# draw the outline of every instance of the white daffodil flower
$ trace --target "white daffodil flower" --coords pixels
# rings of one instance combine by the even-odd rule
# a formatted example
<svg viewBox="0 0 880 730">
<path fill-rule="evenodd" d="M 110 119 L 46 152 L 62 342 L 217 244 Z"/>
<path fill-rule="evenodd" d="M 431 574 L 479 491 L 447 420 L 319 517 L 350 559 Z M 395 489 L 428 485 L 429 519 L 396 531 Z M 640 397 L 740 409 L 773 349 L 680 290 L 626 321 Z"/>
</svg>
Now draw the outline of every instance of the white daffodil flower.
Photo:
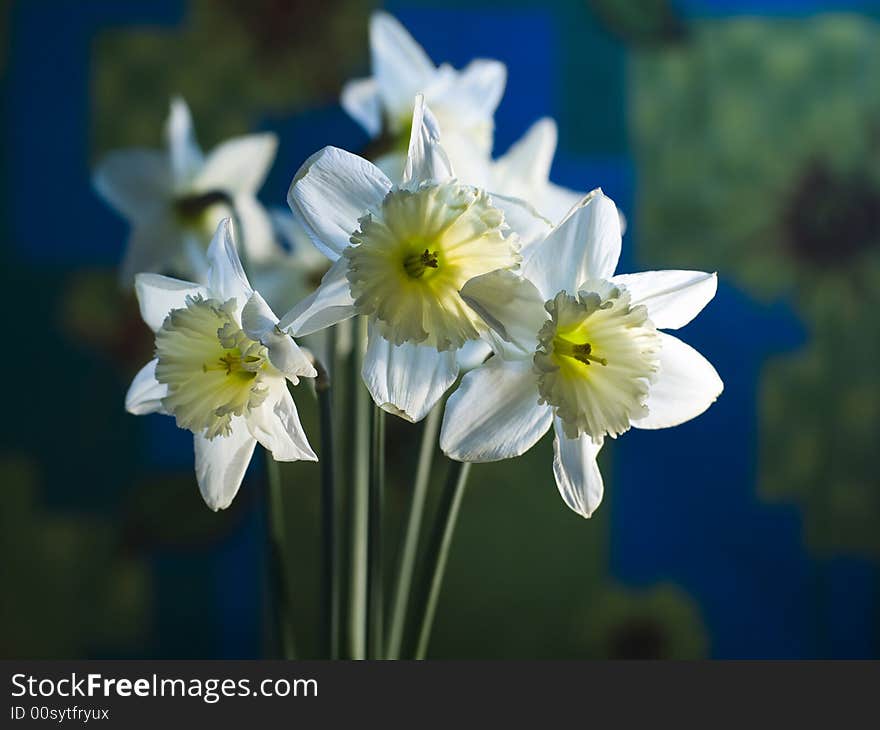
<svg viewBox="0 0 880 730">
<path fill-rule="evenodd" d="M 542 118 L 531 126 L 527 132 L 501 157 L 491 163 L 489 182 L 489 189 L 502 194 L 529 201 L 539 213 L 555 223 L 561 221 L 570 210 L 583 199 L 585 192 L 576 192 L 550 182 L 550 172 L 557 145 L 558 133 L 555 121 L 550 118 Z"/>
<path fill-rule="evenodd" d="M 177 425 L 194 433 L 195 465 L 199 487 L 206 504 L 213 510 L 228 508 L 237 493 L 257 441 L 278 461 L 317 460 L 301 425 L 287 382 L 297 385 L 300 377 L 316 377 L 315 368 L 290 336 L 278 328 L 278 320 L 259 293 L 251 289 L 233 241 L 230 220 L 222 220 L 208 250 L 207 284 L 203 285 L 149 273 L 137 275 L 136 290 L 143 319 L 155 333 L 155 357 L 135 377 L 126 396 L 126 410 L 137 415 L 159 412 L 175 416 Z"/>
<path fill-rule="evenodd" d="M 130 284 L 135 274 L 141 272 L 182 271 L 202 281 L 207 269 L 206 248 L 221 218 L 232 215 L 242 224 L 246 259 L 265 257 L 275 245 L 270 217 L 255 197 L 275 156 L 277 144 L 276 135 L 269 133 L 247 135 L 225 141 L 204 156 L 196 140 L 189 109 L 181 98 L 172 100 L 165 131 L 167 150 L 128 149 L 111 152 L 98 165 L 93 178 L 97 192 L 131 223 L 132 230 L 120 274 L 123 284 Z"/>
<path fill-rule="evenodd" d="M 543 237 L 550 225 L 523 202 L 494 195 L 457 181 L 439 140 L 436 122 L 420 96 L 415 105 L 409 154 L 401 184 L 395 187 L 382 171 L 368 161 L 337 148 L 326 147 L 305 162 L 291 184 L 288 201 L 320 250 L 333 262 L 318 289 L 282 318 L 281 326 L 297 336 L 307 335 L 357 314 L 369 317 L 369 339 L 362 376 L 377 405 L 410 421 L 419 421 L 455 381 L 459 368 L 455 354 L 490 330 L 475 312 L 466 305 L 458 293 L 467 280 L 490 271 L 518 267 L 521 242 Z"/>
<path fill-rule="evenodd" d="M 499 61 L 476 59 L 459 72 L 447 64 L 437 67 L 404 27 L 388 13 L 378 11 L 371 16 L 369 30 L 372 77 L 348 82 L 343 89 L 340 101 L 344 109 L 374 138 L 384 134 L 396 150 L 376 161 L 377 165 L 393 178 L 400 176 L 405 163 L 415 96 L 422 94 L 435 115 L 443 134 L 444 148 L 460 179 L 485 187 L 488 161 L 491 155 L 494 131 L 494 113 L 502 97 L 506 83 L 506 66 Z"/>
<path fill-rule="evenodd" d="M 701 414 L 720 394 L 724 386 L 712 365 L 691 347 L 661 329 L 677 329 L 691 321 L 714 296 L 717 285 L 716 274 L 688 271 L 660 271 L 614 276 L 621 246 L 620 223 L 615 205 L 598 190 L 590 194 L 546 239 L 535 245 L 519 276 L 509 271 L 492 272 L 468 281 L 460 294 L 497 333 L 496 355 L 483 366 L 467 374 L 447 403 L 440 440 L 442 451 L 455 460 L 482 462 L 512 458 L 529 450 L 552 425 L 555 432 L 553 470 L 559 490 L 568 507 L 588 518 L 602 501 L 603 481 L 595 460 L 606 436 L 616 437 L 632 427 L 652 429 L 675 426 Z"/>
</svg>

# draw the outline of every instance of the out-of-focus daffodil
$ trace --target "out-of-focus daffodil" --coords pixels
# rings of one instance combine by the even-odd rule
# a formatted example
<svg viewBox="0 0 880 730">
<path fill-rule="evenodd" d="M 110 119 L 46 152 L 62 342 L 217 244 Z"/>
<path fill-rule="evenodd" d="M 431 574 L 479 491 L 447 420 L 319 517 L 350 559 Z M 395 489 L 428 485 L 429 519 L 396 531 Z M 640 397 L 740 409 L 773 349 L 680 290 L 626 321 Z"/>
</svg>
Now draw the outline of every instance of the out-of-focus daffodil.
<svg viewBox="0 0 880 730">
<path fill-rule="evenodd" d="M 227 508 L 237 493 L 257 441 L 278 461 L 317 460 L 302 428 L 287 382 L 297 385 L 300 377 L 316 377 L 316 370 L 291 337 L 278 327 L 278 320 L 259 293 L 254 291 L 245 276 L 232 236 L 230 220 L 223 219 L 208 250 L 207 284 L 203 285 L 148 273 L 136 276 L 136 289 L 143 319 L 156 334 L 155 357 L 136 376 L 126 396 L 126 410 L 137 415 L 158 412 L 175 416 L 178 425 L 194 433 L 196 474 L 201 492 L 210 509 Z"/>
<path fill-rule="evenodd" d="M 123 283 L 129 285 L 136 273 L 172 271 L 183 272 L 201 281 L 206 275 L 208 264 L 204 253 L 220 220 L 228 216 L 234 216 L 242 225 L 246 258 L 265 258 L 275 244 L 271 222 L 256 195 L 274 158 L 277 145 L 276 135 L 268 133 L 247 135 L 225 141 L 204 156 L 197 142 L 189 109 L 181 98 L 172 100 L 165 131 L 166 150 L 126 149 L 109 153 L 99 164 L 94 175 L 94 185 L 101 196 L 131 223 L 132 229 L 120 274 Z"/>
<path fill-rule="evenodd" d="M 621 246 L 620 222 L 616 206 L 598 190 L 587 196 L 544 240 L 534 245 L 520 275 L 510 271 L 495 271 L 468 281 L 460 295 L 492 328 L 496 336 L 495 355 L 485 365 L 467 374 L 447 403 L 441 434 L 441 449 L 452 458 L 463 461 L 493 461 L 517 456 L 530 449 L 552 425 L 555 432 L 553 467 L 557 485 L 567 506 L 588 518 L 602 500 L 603 481 L 595 460 L 606 436 L 616 437 L 632 427 L 654 429 L 677 425 L 702 413 L 720 394 L 724 386 L 711 364 L 691 347 L 660 329 L 675 329 L 689 323 L 716 294 L 716 275 L 690 271 L 660 271 L 614 276 Z"/>
<path fill-rule="evenodd" d="M 446 64 L 436 67 L 423 49 L 397 20 L 381 10 L 373 14 L 370 21 L 369 36 L 373 76 L 346 83 L 341 96 L 342 107 L 373 137 L 385 136 L 393 150 L 376 161 L 377 165 L 395 180 L 405 165 L 415 96 L 422 93 L 435 116 L 443 133 L 444 148 L 460 179 L 474 185 L 485 186 L 494 133 L 494 113 L 502 97 L 506 83 L 506 67 L 498 61 L 478 59 L 459 71 Z"/>
<path fill-rule="evenodd" d="M 550 182 L 550 171 L 557 144 L 558 133 L 555 121 L 550 118 L 541 118 L 501 157 L 490 164 L 489 188 L 495 192 L 528 201 L 544 216 L 554 223 L 559 222 L 584 196 L 584 192 L 576 192 Z"/>
<path fill-rule="evenodd" d="M 545 236 L 549 224 L 522 201 L 491 195 L 480 189 L 457 181 L 438 137 L 437 124 L 421 97 L 416 100 L 408 158 L 401 184 L 397 187 L 372 163 L 338 148 L 326 147 L 306 161 L 293 180 L 287 199 L 320 249 L 333 263 L 317 291 L 283 317 L 281 325 L 301 337 L 358 314 L 368 317 L 371 331 L 362 374 L 375 402 L 384 409 L 412 421 L 420 420 L 456 379 L 459 367 L 455 354 L 489 330 L 478 315 L 463 302 L 458 292 L 468 279 L 498 269 L 514 269 L 520 262 L 520 244 Z"/>
</svg>

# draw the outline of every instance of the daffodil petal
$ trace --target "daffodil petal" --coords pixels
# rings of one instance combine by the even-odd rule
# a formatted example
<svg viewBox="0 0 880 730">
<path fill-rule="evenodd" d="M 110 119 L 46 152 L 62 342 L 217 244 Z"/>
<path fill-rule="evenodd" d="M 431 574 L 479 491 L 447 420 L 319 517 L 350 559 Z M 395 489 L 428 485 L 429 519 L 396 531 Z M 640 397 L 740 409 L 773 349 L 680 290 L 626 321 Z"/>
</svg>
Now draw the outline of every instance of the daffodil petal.
<svg viewBox="0 0 880 730">
<path fill-rule="evenodd" d="M 253 292 L 252 288 L 243 269 L 233 237 L 231 219 L 225 218 L 220 222 L 209 247 L 207 255 L 209 263 L 208 282 L 208 287 L 210 294 L 224 301 L 235 297 L 238 307 L 243 307 Z"/>
<path fill-rule="evenodd" d="M 595 190 L 586 196 L 576 208 L 543 240 L 532 247 L 530 254 L 523 264 L 523 275 L 534 283 L 547 301 L 561 291 L 575 292 L 582 283 L 591 279 L 608 279 L 613 275 L 621 250 L 620 220 L 614 203 L 599 190 Z"/>
<path fill-rule="evenodd" d="M 658 332 L 662 344 L 659 355 L 659 368 L 656 381 L 651 385 L 646 403 L 649 415 L 631 422 L 634 427 L 646 429 L 657 429 L 678 425 L 703 413 L 718 397 L 723 389 L 723 383 L 715 369 L 700 353 L 674 336 Z"/>
<path fill-rule="evenodd" d="M 555 225 L 563 220 L 568 214 L 584 197 L 584 192 L 575 191 L 548 181 L 542 193 L 535 202 L 536 208 Z M 623 219 L 621 214 L 621 236 L 623 233 Z"/>
<path fill-rule="evenodd" d="M 382 123 L 382 108 L 378 85 L 375 79 L 371 77 L 363 79 L 358 79 L 347 82 L 343 87 L 340 101 L 343 108 L 371 137 L 376 137 L 381 133 Z"/>
<path fill-rule="evenodd" d="M 414 95 L 426 88 L 436 71 L 434 64 L 421 47 L 398 21 L 387 13 L 379 11 L 373 13 L 370 20 L 370 46 L 373 75 L 387 111 L 393 116 L 399 116 L 411 107 Z"/>
<path fill-rule="evenodd" d="M 242 230 L 240 244 L 246 255 L 245 259 L 250 270 L 253 266 L 269 262 L 276 258 L 280 253 L 271 218 L 261 203 L 250 193 L 239 194 L 235 199 L 235 211 L 241 224 Z"/>
<path fill-rule="evenodd" d="M 424 181 L 443 182 L 453 177 L 453 172 L 447 156 L 440 144 L 438 123 L 425 103 L 423 95 L 419 94 L 415 100 L 409 148 L 402 178 L 402 186 L 416 187 Z"/>
<path fill-rule="evenodd" d="M 531 282 L 507 270 L 496 270 L 469 280 L 461 290 L 461 297 L 502 339 L 514 347 L 513 356 L 530 358 L 537 346 L 537 334 L 547 317 L 543 298 Z"/>
<path fill-rule="evenodd" d="M 189 183 L 201 167 L 204 161 L 203 155 L 196 139 L 189 107 L 181 97 L 175 97 L 171 103 L 169 116 L 166 123 L 166 136 L 174 178 L 178 186 Z"/>
<path fill-rule="evenodd" d="M 390 180 L 376 166 L 360 157 L 335 147 L 325 147 L 306 160 L 294 177 L 288 195 L 288 203 L 295 214 L 299 217 L 316 246 L 334 262 L 349 244 L 350 235 L 358 228 L 358 220 L 381 202 L 392 186 Z"/>
<path fill-rule="evenodd" d="M 275 133 L 260 133 L 233 138 L 221 143 L 209 153 L 193 184 L 195 189 L 202 192 L 216 190 L 255 194 L 262 185 L 275 157 L 278 142 Z"/>
<path fill-rule="evenodd" d="M 278 398 L 274 399 L 270 398 L 247 416 L 247 426 L 252 436 L 265 448 L 270 451 L 275 461 L 317 461 L 318 459 L 311 447 L 301 423 L 294 401 L 286 386 L 280 386 L 278 390 Z"/>
<path fill-rule="evenodd" d="M 137 275 L 135 282 L 135 288 L 141 315 L 144 321 L 151 330 L 158 332 L 171 310 L 185 308 L 187 296 L 207 295 L 205 287 L 192 282 L 188 282 L 156 274 L 146 273 Z"/>
<path fill-rule="evenodd" d="M 534 191 L 547 182 L 556 148 L 558 135 L 556 123 L 553 119 L 545 117 L 535 122 L 523 136 L 502 156 L 494 164 L 495 180 L 516 180 L 523 186 L 523 190 Z"/>
<path fill-rule="evenodd" d="M 458 350 L 456 358 L 461 371 L 469 371 L 483 364 L 486 360 L 493 352 L 493 347 L 489 343 L 482 339 L 478 340 L 471 340 L 467 342 Z"/>
<path fill-rule="evenodd" d="M 492 192 L 491 197 L 492 205 L 503 212 L 505 222 L 518 238 L 521 253 L 524 259 L 528 258 L 533 247 L 547 237 L 552 229 L 551 221 L 544 217 L 532 204 L 527 201 L 498 194 Z"/>
<path fill-rule="evenodd" d="M 611 281 L 616 284 L 621 284 L 630 292 L 633 305 L 643 304 L 647 307 L 650 318 L 657 328 L 674 329 L 684 326 L 694 318 L 715 295 L 717 288 L 717 274 L 696 271 L 667 270 L 669 271 L 653 271 L 614 276 Z"/>
<path fill-rule="evenodd" d="M 409 343 L 394 345 L 375 332 L 371 332 L 362 372 L 364 381 L 375 403 L 384 410 L 412 422 L 419 422 L 439 400 L 456 379 L 458 372 L 455 350 L 440 352 L 433 347 Z"/>
<path fill-rule="evenodd" d="M 296 336 L 309 335 L 353 316 L 356 312 L 350 290 L 350 285 L 346 275 L 349 261 L 345 258 L 340 258 L 325 274 L 318 289 L 304 299 L 289 312 L 283 316 L 279 324 L 282 329 L 288 329 Z"/>
<path fill-rule="evenodd" d="M 496 60 L 478 59 L 471 62 L 463 69 L 455 75 L 454 80 L 442 85 L 442 90 L 430 95 L 432 104 L 443 106 L 453 110 L 467 122 L 476 123 L 484 121 L 491 121 L 504 93 L 507 77 L 506 65 Z"/>
<path fill-rule="evenodd" d="M 585 518 L 589 518 L 601 502 L 604 490 L 603 481 L 596 459 L 602 444 L 595 444 L 587 434 L 575 439 L 566 438 L 560 419 L 554 417 L 554 450 L 553 471 L 560 494 L 568 507 Z"/>
<path fill-rule="evenodd" d="M 552 411 L 547 405 L 539 405 L 534 373 L 530 361 L 505 362 L 494 357 L 483 366 L 466 374 L 460 385 L 447 401 L 440 438 L 441 450 L 451 458 L 462 461 L 487 462 L 516 457 L 530 449 L 549 429 L 552 419 Z"/>
<path fill-rule="evenodd" d="M 278 319 L 263 298 L 258 292 L 254 292 L 242 310 L 242 328 L 247 336 L 266 346 L 270 363 L 287 377 L 296 383 L 299 377 L 316 377 L 317 372 L 308 358 L 291 336 L 278 327 Z"/>
<path fill-rule="evenodd" d="M 143 272 L 154 272 L 166 269 L 173 258 L 181 252 L 182 244 L 182 234 L 165 210 L 150 219 L 135 222 L 129 237 L 126 251 L 120 267 L 120 282 L 125 286 L 130 286 L 135 276 Z"/>
<path fill-rule="evenodd" d="M 199 434 L 194 436 L 195 467 L 197 479 L 201 494 L 208 507 L 215 511 L 226 508 L 230 505 L 237 493 L 251 459 L 257 441 L 251 434 L 243 419 L 240 417 L 233 420 L 230 434 L 226 436 L 218 436 L 210 440 Z"/>
<path fill-rule="evenodd" d="M 99 195 L 126 218 L 131 221 L 147 221 L 156 216 L 167 207 L 171 191 L 172 182 L 167 158 L 158 151 L 142 149 L 133 149 L 111 152 L 99 163 L 93 177 L 93 183 Z"/>
<path fill-rule="evenodd" d="M 125 399 L 125 407 L 128 412 L 138 416 L 163 411 L 162 400 L 167 393 L 167 385 L 160 383 L 156 380 L 155 373 L 157 359 L 153 359 L 137 373 L 128 390 Z"/>
</svg>

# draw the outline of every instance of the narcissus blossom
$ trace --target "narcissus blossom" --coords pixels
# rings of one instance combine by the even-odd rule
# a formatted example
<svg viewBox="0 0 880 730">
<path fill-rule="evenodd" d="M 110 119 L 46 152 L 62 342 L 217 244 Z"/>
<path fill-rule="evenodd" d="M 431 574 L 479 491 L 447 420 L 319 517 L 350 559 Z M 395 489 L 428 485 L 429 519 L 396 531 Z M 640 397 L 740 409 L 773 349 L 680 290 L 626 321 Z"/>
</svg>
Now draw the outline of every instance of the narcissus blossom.
<svg viewBox="0 0 880 730">
<path fill-rule="evenodd" d="M 394 151 L 376 161 L 378 166 L 395 179 L 403 170 L 413 115 L 413 101 L 417 94 L 422 94 L 435 115 L 443 134 L 444 148 L 460 179 L 471 184 L 485 185 L 488 160 L 492 150 L 495 111 L 502 97 L 506 83 L 506 67 L 498 61 L 477 59 L 458 72 L 446 63 L 437 68 L 422 48 L 396 19 L 384 12 L 375 12 L 370 19 L 369 36 L 373 76 L 348 82 L 342 90 L 341 105 L 372 137 L 385 136 Z"/>
<path fill-rule="evenodd" d="M 614 275 L 621 247 L 620 222 L 615 205 L 599 191 L 594 191 L 541 242 L 535 244 L 519 275 L 510 271 L 495 271 L 469 280 L 460 294 L 492 328 L 496 336 L 495 355 L 485 365 L 467 374 L 447 403 L 440 440 L 442 450 L 454 460 L 482 462 L 517 457 L 532 447 L 552 425 L 555 433 L 553 472 L 566 505 L 588 518 L 602 500 L 603 481 L 595 460 L 606 436 L 616 437 L 632 427 L 651 429 L 675 426 L 702 413 L 720 394 L 724 386 L 712 365 L 689 345 L 661 330 L 681 328 L 697 315 L 716 293 L 716 275 L 690 271 L 658 271 L 624 275 Z"/>
<path fill-rule="evenodd" d="M 512 270 L 519 265 L 521 244 L 543 235 L 550 225 L 522 202 L 497 196 L 457 181 L 439 140 L 436 122 L 420 96 L 415 105 L 408 158 L 400 185 L 395 187 L 382 171 L 368 161 L 337 148 L 326 147 L 306 161 L 293 180 L 288 197 L 292 209 L 300 217 L 319 249 L 333 262 L 317 291 L 283 317 L 281 325 L 301 337 L 358 314 L 368 317 L 371 331 L 362 374 L 376 404 L 411 421 L 419 421 L 458 377 L 457 352 L 489 330 L 483 321 L 459 296 L 459 289 L 471 278 L 498 269 Z"/>
<path fill-rule="evenodd" d="M 317 460 L 307 440 L 287 383 L 297 384 L 300 377 L 316 377 L 315 368 L 290 336 L 279 329 L 277 318 L 258 292 L 253 291 L 243 270 L 232 237 L 230 220 L 222 220 L 207 253 L 209 265 L 205 286 L 150 273 L 137 275 L 136 290 L 143 319 L 155 333 L 155 357 L 136 375 L 126 397 L 126 409 L 136 415 L 159 412 L 174 416 L 179 427 L 193 431 L 197 479 L 204 500 L 213 510 L 228 508 L 239 488 L 257 441 L 278 461 Z"/>
<path fill-rule="evenodd" d="M 111 152 L 99 164 L 94 175 L 94 185 L 99 194 L 131 223 L 132 229 L 120 275 L 124 284 L 129 284 L 137 272 L 181 271 L 202 281 L 207 269 L 205 250 L 222 217 L 234 215 L 242 224 L 247 258 L 264 258 L 275 244 L 271 223 L 267 213 L 255 197 L 274 158 L 277 145 L 276 135 L 267 133 L 242 136 L 225 141 L 204 156 L 196 140 L 189 109 L 183 99 L 175 98 L 165 128 L 166 150 L 128 149 Z"/>
</svg>

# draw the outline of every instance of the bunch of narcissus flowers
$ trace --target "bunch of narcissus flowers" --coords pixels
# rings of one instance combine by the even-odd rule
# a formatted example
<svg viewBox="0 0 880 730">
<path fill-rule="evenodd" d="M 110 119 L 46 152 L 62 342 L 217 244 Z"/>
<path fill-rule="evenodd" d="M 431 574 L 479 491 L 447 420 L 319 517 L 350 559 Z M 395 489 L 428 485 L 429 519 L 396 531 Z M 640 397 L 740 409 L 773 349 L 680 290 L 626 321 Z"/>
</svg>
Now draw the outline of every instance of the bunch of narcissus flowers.
<svg viewBox="0 0 880 730">
<path fill-rule="evenodd" d="M 506 68 L 498 61 L 476 60 L 462 70 L 435 65 L 395 19 L 377 12 L 370 23 L 373 76 L 344 86 L 341 105 L 388 151 L 372 162 L 339 148 L 325 147 L 306 160 L 294 176 L 286 199 L 294 217 L 264 210 L 255 198 L 277 146 L 272 134 L 232 138 L 204 156 L 195 139 L 189 112 L 183 100 L 172 101 L 165 151 L 124 151 L 109 155 L 96 172 L 96 187 L 133 225 L 122 277 L 134 283 L 144 320 L 155 331 L 155 357 L 135 377 L 125 403 L 131 413 L 165 412 L 194 434 L 197 480 L 208 507 L 222 510 L 234 500 L 257 441 L 278 461 L 315 460 L 288 387 L 329 369 L 327 348 L 319 341 L 302 350 L 293 339 L 311 337 L 354 317 L 365 324 L 366 338 L 353 341 L 366 388 L 378 409 L 415 423 L 445 407 L 438 444 L 446 455 L 457 462 L 486 462 L 516 457 L 527 451 L 552 427 L 554 434 L 553 474 L 565 504 L 587 518 L 602 500 L 603 482 L 595 460 L 606 436 L 616 437 L 632 427 L 653 429 L 677 425 L 704 412 L 724 387 L 715 370 L 701 355 L 668 332 L 689 323 L 716 293 L 716 275 L 686 270 L 615 274 L 621 247 L 621 219 L 613 202 L 598 189 L 583 195 L 557 186 L 547 179 L 557 140 L 554 121 L 541 119 L 501 159 L 492 159 L 493 115 L 505 88 Z M 189 281 L 163 276 L 162 272 L 185 272 Z"/>
</svg>

